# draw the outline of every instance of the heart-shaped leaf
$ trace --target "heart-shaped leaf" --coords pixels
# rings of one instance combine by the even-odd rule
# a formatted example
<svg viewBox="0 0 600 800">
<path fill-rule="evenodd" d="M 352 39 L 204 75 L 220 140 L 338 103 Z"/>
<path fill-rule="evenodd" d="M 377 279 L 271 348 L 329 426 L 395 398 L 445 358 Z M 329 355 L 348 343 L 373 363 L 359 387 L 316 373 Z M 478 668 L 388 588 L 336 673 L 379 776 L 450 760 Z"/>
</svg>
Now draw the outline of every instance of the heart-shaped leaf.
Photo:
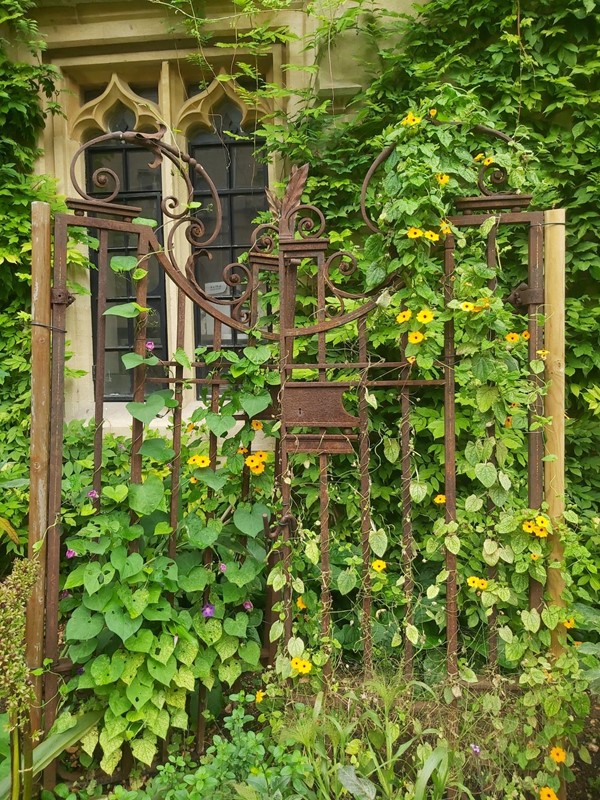
<svg viewBox="0 0 600 800">
<path fill-rule="evenodd" d="M 239 394 L 239 402 L 241 407 L 249 417 L 253 417 L 268 408 L 271 403 L 271 395 L 267 392 L 262 392 L 256 395 L 245 393 Z"/>
<path fill-rule="evenodd" d="M 160 393 L 153 393 L 147 397 L 146 402 L 131 402 L 126 404 L 127 411 L 136 419 L 147 425 L 164 409 L 166 404 L 164 396 Z"/>
<path fill-rule="evenodd" d="M 254 538 L 264 529 L 263 514 L 269 518 L 270 514 L 269 509 L 262 504 L 258 503 L 253 505 L 246 505 L 238 507 L 234 514 L 233 520 L 236 527 L 243 534 Z"/>
<path fill-rule="evenodd" d="M 129 488 L 129 505 L 131 509 L 141 516 L 146 516 L 154 512 L 160 505 L 164 496 L 164 485 L 162 480 L 154 475 L 149 475 L 143 484 L 132 484 Z"/>
</svg>

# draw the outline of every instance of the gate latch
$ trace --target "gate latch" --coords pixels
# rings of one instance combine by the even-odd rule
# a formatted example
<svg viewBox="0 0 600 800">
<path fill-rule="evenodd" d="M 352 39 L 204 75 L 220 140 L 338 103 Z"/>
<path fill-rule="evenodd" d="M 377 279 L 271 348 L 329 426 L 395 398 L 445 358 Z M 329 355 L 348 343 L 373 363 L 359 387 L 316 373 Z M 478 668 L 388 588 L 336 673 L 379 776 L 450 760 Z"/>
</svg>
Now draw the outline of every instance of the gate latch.
<svg viewBox="0 0 600 800">
<path fill-rule="evenodd" d="M 61 305 L 68 306 L 72 304 L 75 300 L 75 296 L 69 292 L 66 288 L 60 288 L 52 287 L 51 292 L 51 299 L 52 305 Z"/>
<path fill-rule="evenodd" d="M 531 305 L 541 305 L 544 301 L 544 293 L 542 288 L 536 289 L 531 289 L 526 283 L 522 283 L 511 292 L 506 301 L 512 305 L 517 310 L 526 309 Z"/>
</svg>

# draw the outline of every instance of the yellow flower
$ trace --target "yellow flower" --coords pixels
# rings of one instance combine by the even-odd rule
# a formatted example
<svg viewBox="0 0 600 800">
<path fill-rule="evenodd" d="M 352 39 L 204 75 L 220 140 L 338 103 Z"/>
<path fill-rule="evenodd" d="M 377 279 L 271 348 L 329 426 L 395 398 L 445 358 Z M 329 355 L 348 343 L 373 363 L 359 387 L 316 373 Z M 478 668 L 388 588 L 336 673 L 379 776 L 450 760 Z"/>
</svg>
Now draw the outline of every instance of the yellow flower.
<svg viewBox="0 0 600 800">
<path fill-rule="evenodd" d="M 550 758 L 557 763 L 564 763 L 566 760 L 566 751 L 562 748 L 558 746 L 554 746 L 550 751 Z"/>
<path fill-rule="evenodd" d="M 475 310 L 475 306 L 473 303 L 465 301 L 461 305 L 461 309 L 466 312 L 472 312 Z"/>
<path fill-rule="evenodd" d="M 548 518 L 544 516 L 540 515 L 536 517 L 535 522 L 537 526 L 544 528 L 548 528 L 550 523 Z"/>
<path fill-rule="evenodd" d="M 563 621 L 563 624 L 565 628 L 570 629 L 575 627 L 575 619 L 574 617 L 570 617 Z"/>
<path fill-rule="evenodd" d="M 535 561 L 539 560 L 540 557 L 539 554 L 535 553 L 531 553 L 530 555 L 530 559 L 533 561 Z"/>
<path fill-rule="evenodd" d="M 255 698 L 256 705 L 257 704 L 261 703 L 264 699 L 266 695 L 266 693 L 262 690 L 257 690 Z"/>
<path fill-rule="evenodd" d="M 430 241 L 435 242 L 439 241 L 439 234 L 433 231 L 429 230 L 428 230 L 424 232 L 424 237 Z"/>
<path fill-rule="evenodd" d="M 197 462 L 197 466 L 200 468 L 205 468 L 209 466 L 210 466 L 210 458 L 206 456 L 200 456 Z"/>
<path fill-rule="evenodd" d="M 253 454 L 246 457 L 244 462 L 246 466 L 247 466 L 251 469 L 258 467 L 262 463 L 255 454 Z"/>
<path fill-rule="evenodd" d="M 259 431 L 263 429 L 263 424 L 261 421 L 257 420 L 252 420 L 251 423 L 251 428 L 255 431 Z"/>
<path fill-rule="evenodd" d="M 434 497 L 434 503 L 441 505 L 445 504 L 446 502 L 446 498 L 445 494 L 439 494 Z"/>
<path fill-rule="evenodd" d="M 372 566 L 371 564 L 373 570 L 379 573 L 383 572 L 387 567 L 387 565 L 385 561 L 378 559 L 374 561 L 373 560 Z"/>
<path fill-rule="evenodd" d="M 196 455 L 194 455 L 189 458 L 188 459 L 187 464 L 193 466 L 197 466 L 200 456 Z"/>
<path fill-rule="evenodd" d="M 547 357 L 550 353 L 550 351 L 543 349 L 536 351 L 536 355 L 538 355 L 541 360 L 546 360 Z"/>
<path fill-rule="evenodd" d="M 408 334 L 408 340 L 410 344 L 418 344 L 423 341 L 425 337 L 420 331 L 414 331 Z"/>
<path fill-rule="evenodd" d="M 297 608 L 301 610 L 306 610 L 307 606 L 302 596 L 301 596 L 297 598 L 296 603 Z"/>
<path fill-rule="evenodd" d="M 521 337 L 526 341 L 527 341 L 530 339 L 530 335 L 529 331 L 526 330 L 521 333 Z"/>
<path fill-rule="evenodd" d="M 505 337 L 506 341 L 512 344 L 518 342 L 520 337 L 519 338 L 519 334 L 514 332 L 509 332 Z"/>
<path fill-rule="evenodd" d="M 504 422 L 504 427 L 507 428 L 512 428 L 512 424 L 513 424 L 512 420 L 512 416 L 507 416 Z"/>
<path fill-rule="evenodd" d="M 548 535 L 548 530 L 539 526 L 535 525 L 533 529 L 533 533 L 539 538 L 546 538 Z"/>
<path fill-rule="evenodd" d="M 297 657 L 291 659 L 291 666 L 293 670 L 300 671 L 300 667 L 303 663 L 303 659 L 301 659 Z"/>
<path fill-rule="evenodd" d="M 434 117 L 437 115 L 437 109 L 433 108 L 429 110 L 429 116 Z"/>
<path fill-rule="evenodd" d="M 486 166 L 488 166 L 492 164 L 493 163 L 493 159 L 492 157 L 488 157 L 484 159 L 483 164 Z"/>
<path fill-rule="evenodd" d="M 436 174 L 436 179 L 441 186 L 445 185 L 449 182 L 450 178 L 451 177 L 447 174 L 443 173 L 440 173 Z"/>
<path fill-rule="evenodd" d="M 467 579 L 467 583 L 470 588 L 478 588 L 479 584 L 479 578 L 475 576 L 469 576 Z"/>
<path fill-rule="evenodd" d="M 484 158 L 484 154 L 483 153 L 479 153 L 474 157 L 474 161 L 478 162 L 482 160 Z"/>
<path fill-rule="evenodd" d="M 195 431 L 195 427 L 194 423 L 189 423 L 186 428 L 186 430 L 188 433 L 193 431 L 194 429 Z"/>
<path fill-rule="evenodd" d="M 268 456 L 267 452 L 263 451 L 258 451 L 253 455 L 262 462 L 266 462 L 268 458 Z"/>
<path fill-rule="evenodd" d="M 410 227 L 407 231 L 407 237 L 411 239 L 415 239 L 420 237 L 423 236 L 423 232 L 421 229 L 414 227 Z"/>
<path fill-rule="evenodd" d="M 554 790 L 546 786 L 541 788 L 539 794 L 540 800 L 559 800 Z"/>
<path fill-rule="evenodd" d="M 422 309 L 417 315 L 417 322 L 424 324 L 429 324 L 434 318 L 434 313 L 428 309 Z"/>
<path fill-rule="evenodd" d="M 417 117 L 410 111 L 402 121 L 401 120 L 401 125 L 406 126 L 413 126 L 421 121 L 421 117 Z"/>
<path fill-rule="evenodd" d="M 406 359 L 409 364 L 413 364 L 416 360 L 416 356 L 408 356 L 407 359 Z"/>
<path fill-rule="evenodd" d="M 299 667 L 298 666 L 298 671 L 302 674 L 309 674 L 312 669 L 312 664 L 307 660 L 301 660 L 301 663 Z"/>
<path fill-rule="evenodd" d="M 412 316 L 412 311 L 408 309 L 400 312 L 396 317 L 396 321 L 398 324 L 402 324 L 410 320 Z"/>
<path fill-rule="evenodd" d="M 191 477 L 190 479 L 190 483 L 192 484 L 196 484 L 198 483 L 198 479 L 194 477 Z"/>
<path fill-rule="evenodd" d="M 443 235 L 448 235 L 452 233 L 452 229 L 450 225 L 446 222 L 442 222 L 440 226 L 440 230 Z"/>
<path fill-rule="evenodd" d="M 533 521 L 529 520 L 525 520 L 527 521 L 523 522 L 522 527 L 523 531 L 530 533 L 534 532 L 535 525 Z"/>
<path fill-rule="evenodd" d="M 483 591 L 487 589 L 488 583 L 489 582 L 485 579 L 482 578 L 478 579 L 478 588 Z"/>
<path fill-rule="evenodd" d="M 255 466 L 250 468 L 251 473 L 255 475 L 259 475 L 263 473 L 265 471 L 265 467 L 264 463 L 261 462 Z"/>
<path fill-rule="evenodd" d="M 241 446 L 239 448 L 238 446 L 237 453 L 240 454 L 244 454 L 248 453 L 248 448 Z"/>
</svg>

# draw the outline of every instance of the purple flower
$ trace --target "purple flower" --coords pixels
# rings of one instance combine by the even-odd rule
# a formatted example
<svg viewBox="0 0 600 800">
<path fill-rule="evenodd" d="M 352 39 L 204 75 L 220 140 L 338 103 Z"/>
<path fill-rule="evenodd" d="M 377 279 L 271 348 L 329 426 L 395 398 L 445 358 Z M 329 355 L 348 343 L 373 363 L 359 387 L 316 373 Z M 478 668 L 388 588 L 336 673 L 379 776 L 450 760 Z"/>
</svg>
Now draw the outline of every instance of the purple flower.
<svg viewBox="0 0 600 800">
<path fill-rule="evenodd" d="M 88 497 L 94 499 L 98 499 L 99 495 L 99 494 L 95 489 L 91 489 L 87 494 Z"/>
<path fill-rule="evenodd" d="M 472 751 L 475 755 L 479 755 L 481 751 L 481 749 L 478 745 L 474 744 L 471 744 L 470 747 Z"/>
<path fill-rule="evenodd" d="M 71 596 L 69 591 L 64 589 L 59 592 L 59 599 L 62 600 L 69 598 Z"/>
<path fill-rule="evenodd" d="M 227 569 L 227 565 L 224 563 L 220 563 L 219 566 L 219 570 L 221 573 L 225 573 Z"/>
<path fill-rule="evenodd" d="M 84 673 L 84 667 L 79 667 L 76 672 L 77 675 L 83 675 Z"/>
<path fill-rule="evenodd" d="M 76 557 L 77 555 L 76 551 L 70 548 L 66 550 L 66 558 L 70 559 Z"/>
<path fill-rule="evenodd" d="M 151 352 L 154 350 L 155 346 L 154 342 L 152 341 L 147 341 L 145 345 L 146 349 L 147 350 Z"/>
<path fill-rule="evenodd" d="M 254 607 L 252 601 L 248 600 L 247 600 L 243 602 L 243 608 L 248 612 L 252 611 Z"/>
<path fill-rule="evenodd" d="M 205 618 L 210 618 L 214 617 L 215 611 L 215 607 L 213 604 L 207 603 L 202 609 L 202 616 Z"/>
</svg>

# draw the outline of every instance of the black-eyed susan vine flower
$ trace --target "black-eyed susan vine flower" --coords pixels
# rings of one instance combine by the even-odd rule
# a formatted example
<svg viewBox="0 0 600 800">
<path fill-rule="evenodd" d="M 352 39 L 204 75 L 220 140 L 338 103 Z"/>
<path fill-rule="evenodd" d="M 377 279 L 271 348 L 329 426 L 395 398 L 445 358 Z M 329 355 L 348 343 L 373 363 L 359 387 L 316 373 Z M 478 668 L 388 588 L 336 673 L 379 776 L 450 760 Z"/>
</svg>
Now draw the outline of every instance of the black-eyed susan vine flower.
<svg viewBox="0 0 600 800">
<path fill-rule="evenodd" d="M 414 227 L 409 227 L 407 231 L 407 237 L 411 239 L 415 239 L 419 238 L 423 236 L 423 232 L 420 228 Z"/>
<path fill-rule="evenodd" d="M 268 453 L 265 451 L 259 450 L 254 454 L 257 459 L 262 462 L 266 462 L 268 458 Z"/>
<path fill-rule="evenodd" d="M 575 618 L 573 617 L 569 617 L 562 622 L 563 626 L 568 629 L 571 629 L 575 627 Z"/>
<path fill-rule="evenodd" d="M 466 312 L 471 313 L 475 311 L 475 304 L 471 302 L 466 301 L 461 303 L 461 310 Z"/>
<path fill-rule="evenodd" d="M 398 324 L 402 324 L 410 320 L 412 316 L 412 310 L 406 309 L 398 313 L 396 317 L 396 321 Z"/>
<path fill-rule="evenodd" d="M 524 532 L 528 533 L 532 533 L 534 532 L 535 524 L 532 520 L 527 520 L 522 523 L 522 528 Z"/>
<path fill-rule="evenodd" d="M 545 349 L 541 349 L 536 351 L 536 355 L 538 355 L 541 360 L 546 360 L 546 359 L 550 353 L 551 352 Z"/>
<path fill-rule="evenodd" d="M 555 746 L 551 748 L 549 755 L 552 760 L 556 763 L 565 763 L 567 754 L 565 750 L 559 746 Z"/>
<path fill-rule="evenodd" d="M 293 659 L 292 657 L 290 664 L 293 670 L 299 671 L 299 668 L 303 660 L 302 659 L 298 657 L 294 657 Z"/>
<path fill-rule="evenodd" d="M 532 552 L 530 555 L 530 559 L 533 561 L 535 561 L 539 560 L 540 556 L 538 553 Z"/>
<path fill-rule="evenodd" d="M 412 365 L 416 360 L 416 356 L 408 356 L 406 360 L 407 360 L 408 363 Z"/>
<path fill-rule="evenodd" d="M 302 596 L 299 596 L 296 601 L 296 605 L 299 610 L 303 610 L 307 609 L 307 605 Z"/>
<path fill-rule="evenodd" d="M 484 153 L 479 153 L 474 157 L 474 161 L 478 162 L 483 160 L 484 158 Z"/>
<path fill-rule="evenodd" d="M 424 233 L 424 237 L 428 240 L 432 242 L 436 242 L 439 241 L 440 237 L 437 233 L 431 230 L 426 230 Z"/>
<path fill-rule="evenodd" d="M 488 157 L 483 160 L 483 164 L 486 166 L 488 166 L 495 162 L 494 161 L 493 157 Z"/>
<path fill-rule="evenodd" d="M 541 788 L 539 794 L 540 800 L 558 800 L 557 795 L 551 787 L 546 786 Z"/>
<path fill-rule="evenodd" d="M 425 338 L 424 334 L 418 331 L 414 331 L 408 334 L 408 340 L 410 344 L 418 344 L 422 342 Z"/>
<path fill-rule="evenodd" d="M 247 454 L 248 452 L 248 448 L 241 446 L 237 448 L 237 453 L 240 454 Z"/>
<path fill-rule="evenodd" d="M 434 317 L 434 313 L 428 309 L 422 309 L 417 315 L 416 319 L 419 323 L 424 324 L 428 324 L 433 321 Z"/>
<path fill-rule="evenodd" d="M 450 225 L 447 222 L 443 221 L 442 222 L 440 226 L 440 231 L 442 235 L 448 235 L 452 233 L 452 229 Z"/>
<path fill-rule="evenodd" d="M 486 590 L 488 586 L 488 582 L 485 578 L 482 578 L 478 579 L 478 589 L 482 591 Z"/>
<path fill-rule="evenodd" d="M 442 186 L 447 185 L 451 177 L 447 174 L 443 173 L 439 173 L 437 174 L 436 175 L 436 179 L 438 183 Z"/>
<path fill-rule="evenodd" d="M 380 573 L 384 571 L 387 567 L 387 565 L 385 561 L 380 559 L 376 559 L 378 560 L 373 561 L 371 566 L 374 571 Z"/>
<path fill-rule="evenodd" d="M 263 429 L 263 423 L 259 420 L 252 420 L 251 423 L 251 428 L 255 431 L 259 431 Z"/>
<path fill-rule="evenodd" d="M 264 699 L 266 695 L 266 693 L 262 690 L 257 690 L 255 697 L 255 700 L 256 704 L 260 704 Z"/>
<path fill-rule="evenodd" d="M 406 126 L 413 126 L 420 123 L 422 119 L 421 117 L 415 115 L 410 111 L 401 122 L 401 125 Z"/>
<path fill-rule="evenodd" d="M 469 576 L 467 579 L 467 585 L 472 589 L 477 589 L 479 585 L 479 578 L 476 576 Z"/>
<path fill-rule="evenodd" d="M 194 455 L 187 460 L 188 465 L 199 468 L 205 468 L 210 466 L 210 458 L 206 456 Z"/>
<path fill-rule="evenodd" d="M 439 494 L 434 497 L 434 503 L 439 504 L 437 505 L 442 505 L 446 503 L 446 498 L 445 494 Z"/>
<path fill-rule="evenodd" d="M 530 339 L 530 335 L 529 331 L 526 330 L 521 333 L 521 337 L 526 341 L 527 341 Z"/>
<path fill-rule="evenodd" d="M 290 663 L 293 670 L 301 674 L 306 674 L 310 673 L 312 669 L 312 665 L 310 661 L 306 659 L 296 657 L 292 658 Z"/>
<path fill-rule="evenodd" d="M 541 538 L 545 538 L 548 536 L 549 532 L 547 528 L 544 528 L 537 525 L 535 525 L 533 529 L 533 532 L 536 537 Z"/>
<path fill-rule="evenodd" d="M 514 332 L 509 332 L 511 333 L 506 334 L 505 339 L 508 343 L 512 344 L 517 343 L 520 339 L 520 337 L 518 333 Z"/>
<path fill-rule="evenodd" d="M 437 114 L 437 109 L 433 108 L 431 110 L 430 108 L 429 115 L 431 117 L 435 117 Z"/>
</svg>

